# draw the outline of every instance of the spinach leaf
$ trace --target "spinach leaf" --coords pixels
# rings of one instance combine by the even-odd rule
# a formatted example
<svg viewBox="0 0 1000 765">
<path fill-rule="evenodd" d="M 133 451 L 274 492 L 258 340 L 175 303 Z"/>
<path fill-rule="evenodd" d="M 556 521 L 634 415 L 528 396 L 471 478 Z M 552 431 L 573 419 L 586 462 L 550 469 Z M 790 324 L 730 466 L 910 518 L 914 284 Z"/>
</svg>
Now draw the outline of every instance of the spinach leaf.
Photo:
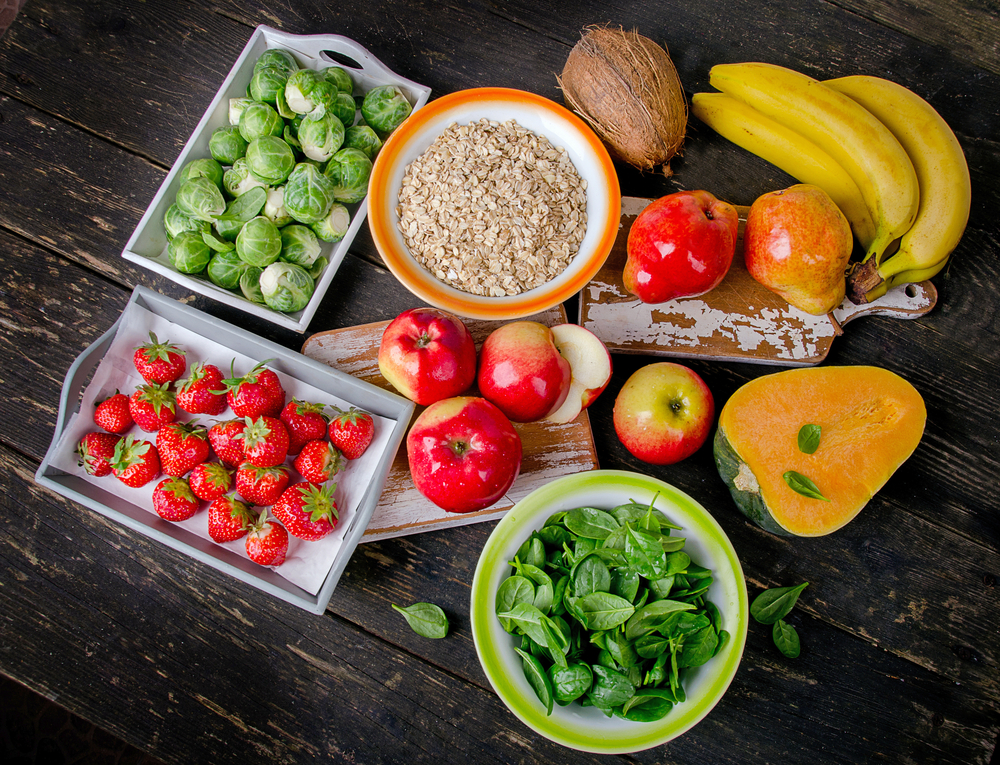
<svg viewBox="0 0 1000 765">
<path fill-rule="evenodd" d="M 534 603 L 535 588 L 533 583 L 525 577 L 517 575 L 512 575 L 503 581 L 497 591 L 495 609 L 497 614 L 509 611 L 518 603 Z M 501 618 L 501 623 L 506 632 L 512 632 L 514 628 L 509 620 Z"/>
<path fill-rule="evenodd" d="M 546 715 L 551 715 L 553 707 L 553 690 L 551 682 L 541 663 L 537 657 L 518 648 L 514 650 L 521 656 L 524 673 L 527 680 L 546 709 Z"/>
<path fill-rule="evenodd" d="M 555 702 L 563 706 L 568 704 L 582 697 L 589 691 L 593 683 L 593 671 L 589 665 L 581 662 L 572 662 L 563 667 L 554 665 L 549 672 Z"/>
<path fill-rule="evenodd" d="M 648 689 L 644 688 L 636 691 L 635 695 L 622 706 L 621 715 L 626 719 L 637 722 L 652 722 L 663 718 L 672 708 L 673 702 L 668 691 L 657 689 Z"/>
<path fill-rule="evenodd" d="M 710 624 L 690 635 L 684 640 L 682 648 L 677 658 L 678 667 L 693 667 L 702 665 L 713 656 L 718 642 L 718 634 Z"/>
<path fill-rule="evenodd" d="M 594 630 L 605 630 L 614 628 L 626 622 L 635 613 L 635 607 L 628 600 L 606 592 L 594 592 L 574 600 L 585 617 L 585 622 L 588 628 Z"/>
<path fill-rule="evenodd" d="M 635 685 L 622 673 L 604 666 L 597 665 L 593 667 L 594 681 L 588 695 L 594 705 L 604 709 L 612 709 L 625 703 L 635 694 Z"/>
<path fill-rule="evenodd" d="M 658 579 L 664 576 L 666 568 L 666 556 L 658 538 L 645 532 L 629 527 L 626 537 L 625 555 L 629 566 L 647 579 Z"/>
<path fill-rule="evenodd" d="M 772 633 L 773 641 L 783 655 L 789 658 L 797 658 L 800 654 L 801 649 L 799 635 L 793 626 L 782 619 L 780 619 L 774 623 Z"/>
<path fill-rule="evenodd" d="M 547 639 L 541 621 L 547 617 L 538 608 L 531 604 L 521 602 L 514 605 L 510 610 L 498 614 L 499 618 L 509 620 L 513 626 L 542 646 L 546 645 Z"/>
<path fill-rule="evenodd" d="M 579 537 L 598 540 L 602 540 L 608 537 L 619 525 L 613 516 L 604 510 L 588 507 L 583 507 L 568 511 L 562 522 L 568 530 Z"/>
<path fill-rule="evenodd" d="M 673 600 L 658 600 L 647 604 L 636 610 L 626 623 L 625 634 L 627 639 L 632 640 L 656 630 L 673 614 L 678 611 L 694 610 L 694 606 L 689 603 L 685 603 Z"/>
<path fill-rule="evenodd" d="M 820 442 L 821 432 L 821 427 L 814 424 L 806 424 L 801 427 L 797 436 L 797 442 L 799 450 L 803 453 L 808 454 L 813 454 L 818 448 Z"/>
<path fill-rule="evenodd" d="M 608 592 L 611 588 L 611 574 L 607 566 L 599 555 L 590 554 L 577 563 L 573 570 L 573 591 L 575 596 L 580 597 L 595 592 Z"/>
<path fill-rule="evenodd" d="M 438 639 L 443 638 L 448 634 L 449 622 L 444 612 L 439 606 L 429 603 L 419 602 L 405 608 L 391 603 L 392 608 L 403 615 L 414 632 L 424 637 Z"/>
<path fill-rule="evenodd" d="M 755 598 L 750 609 L 751 616 L 761 624 L 773 624 L 788 615 L 795 605 L 801 592 L 808 586 L 808 582 L 795 586 L 767 589 Z"/>
<path fill-rule="evenodd" d="M 640 581 L 640 577 L 638 573 L 628 568 L 620 567 L 614 570 L 611 574 L 611 581 L 610 592 L 623 598 L 634 604 L 639 591 Z"/>
<path fill-rule="evenodd" d="M 810 498 L 829 502 L 830 500 L 823 495 L 815 483 L 807 477 L 795 471 L 786 471 L 782 476 L 787 485 L 794 491 L 799 494 Z"/>
</svg>

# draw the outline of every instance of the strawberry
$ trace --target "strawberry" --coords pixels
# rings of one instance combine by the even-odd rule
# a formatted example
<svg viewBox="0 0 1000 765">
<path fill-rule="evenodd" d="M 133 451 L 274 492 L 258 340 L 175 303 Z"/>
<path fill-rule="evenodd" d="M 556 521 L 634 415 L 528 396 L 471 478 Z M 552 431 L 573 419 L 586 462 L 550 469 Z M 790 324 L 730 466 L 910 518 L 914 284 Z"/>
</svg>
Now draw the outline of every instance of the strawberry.
<svg viewBox="0 0 1000 765">
<path fill-rule="evenodd" d="M 194 516 L 200 507 L 200 502 L 192 491 L 188 481 L 183 478 L 171 476 L 164 479 L 155 487 L 152 498 L 153 506 L 158 515 L 165 520 L 175 522 L 186 520 Z"/>
<path fill-rule="evenodd" d="M 247 505 L 230 494 L 214 500 L 208 507 L 208 529 L 210 537 L 215 541 L 220 543 L 238 540 L 246 535 L 253 518 Z"/>
<path fill-rule="evenodd" d="M 289 535 L 285 528 L 278 523 L 267 518 L 267 513 L 265 510 L 251 526 L 246 539 L 246 551 L 249 558 L 253 561 L 264 566 L 280 566 L 285 560 L 289 544 Z"/>
<path fill-rule="evenodd" d="M 134 365 L 142 377 L 149 383 L 162 384 L 176 381 L 183 375 L 186 369 L 185 351 L 168 342 L 160 343 L 155 334 L 150 331 L 150 342 L 136 348 L 133 357 Z"/>
<path fill-rule="evenodd" d="M 160 463 L 158 453 L 154 444 L 147 440 L 139 439 L 132 435 L 128 435 L 117 444 L 111 463 L 113 474 L 126 485 L 135 488 L 143 486 L 160 475 Z"/>
<path fill-rule="evenodd" d="M 246 418 L 242 437 L 246 461 L 257 467 L 271 467 L 283 463 L 287 458 L 289 442 L 288 431 L 282 422 L 274 417 L 261 416 L 256 419 Z"/>
<path fill-rule="evenodd" d="M 209 457 L 211 450 L 207 429 L 195 422 L 184 423 L 172 422 L 162 426 L 156 435 L 156 445 L 160 458 L 162 471 L 169 476 L 182 476 L 189 472 L 197 465 L 205 462 Z"/>
<path fill-rule="evenodd" d="M 307 482 L 299 482 L 287 488 L 271 509 L 272 514 L 284 525 L 289 534 L 303 540 L 314 541 L 322 538 L 334 531 L 339 516 L 336 503 L 333 498 L 334 484 L 319 485 Z"/>
<path fill-rule="evenodd" d="M 236 472 L 235 480 L 237 493 L 247 502 L 260 506 L 271 506 L 276 502 L 291 480 L 291 471 L 283 465 L 261 468 L 245 462 Z"/>
<path fill-rule="evenodd" d="M 117 444 L 121 441 L 121 436 L 113 433 L 91 432 L 83 436 L 77 447 L 77 452 L 81 465 L 89 475 L 100 477 L 110 474 L 112 470 L 111 464 Z"/>
<path fill-rule="evenodd" d="M 207 501 L 212 501 L 224 495 L 233 487 L 233 476 L 232 471 L 221 463 L 213 462 L 203 462 L 194 467 L 188 477 L 192 492 L 200 499 Z"/>
<path fill-rule="evenodd" d="M 265 362 L 261 362 L 243 377 L 236 377 L 231 365 L 231 377 L 222 381 L 222 386 L 227 392 L 227 402 L 237 416 L 242 418 L 249 417 L 254 419 L 263 415 L 277 418 L 285 405 L 285 393 L 276 374 L 271 370 L 264 368 Z"/>
<path fill-rule="evenodd" d="M 242 420 L 233 419 L 216 423 L 209 428 L 208 435 L 210 443 L 215 453 L 226 466 L 236 468 L 245 461 L 245 454 L 242 436 L 246 423 Z"/>
<path fill-rule="evenodd" d="M 167 382 L 162 384 L 148 383 L 138 387 L 129 398 L 129 404 L 130 412 L 135 423 L 143 430 L 147 432 L 154 432 L 164 425 L 174 421 L 176 416 L 176 407 L 174 395 L 168 388 Z"/>
<path fill-rule="evenodd" d="M 332 443 L 339 448 L 345 457 L 350 460 L 358 459 L 370 445 L 374 435 L 374 421 L 370 414 L 352 407 L 346 412 L 334 407 L 338 414 L 331 421 L 329 427 L 329 436 Z"/>
<path fill-rule="evenodd" d="M 326 405 L 301 401 L 293 398 L 281 411 L 279 418 L 286 426 L 290 436 L 289 454 L 294 455 L 298 454 L 306 442 L 325 437 L 327 430 L 327 420 L 323 413 Z"/>
<path fill-rule="evenodd" d="M 129 396 L 116 390 L 115 394 L 96 405 L 94 413 L 94 420 L 97 426 L 113 434 L 123 434 L 131 428 L 134 423 L 129 404 Z"/>
<path fill-rule="evenodd" d="M 314 483 L 322 483 L 328 480 L 346 466 L 346 461 L 340 451 L 327 440 L 322 438 L 308 441 L 303 447 L 293 463 L 295 468 L 305 480 Z"/>
<path fill-rule="evenodd" d="M 176 397 L 178 407 L 191 414 L 219 415 L 228 407 L 223 382 L 223 375 L 217 366 L 200 362 L 192 367 L 188 377 L 178 382 Z"/>
</svg>

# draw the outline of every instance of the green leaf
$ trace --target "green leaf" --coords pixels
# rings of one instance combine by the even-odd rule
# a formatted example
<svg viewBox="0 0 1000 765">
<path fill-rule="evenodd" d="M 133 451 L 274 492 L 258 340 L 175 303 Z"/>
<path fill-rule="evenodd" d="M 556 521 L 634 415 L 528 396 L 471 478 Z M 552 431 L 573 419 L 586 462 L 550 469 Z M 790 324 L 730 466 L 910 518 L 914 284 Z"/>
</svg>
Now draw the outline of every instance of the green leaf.
<svg viewBox="0 0 1000 765">
<path fill-rule="evenodd" d="M 564 667 L 554 665 L 548 670 L 556 703 L 566 705 L 585 695 L 591 688 L 593 681 L 593 671 L 589 665 L 581 662 L 573 662 Z"/>
<path fill-rule="evenodd" d="M 783 474 L 783 478 L 788 486 L 794 491 L 804 496 L 811 498 L 829 502 L 830 500 L 824 496 L 814 482 L 805 476 L 795 471 L 787 471 Z"/>
<path fill-rule="evenodd" d="M 518 648 L 513 649 L 521 656 L 524 674 L 528 682 L 545 708 L 547 716 L 551 714 L 553 707 L 553 691 L 551 682 L 540 661 L 535 656 Z"/>
<path fill-rule="evenodd" d="M 498 613 L 498 617 L 502 620 L 506 619 L 537 643 L 542 646 L 546 645 L 547 638 L 541 624 L 543 619 L 547 618 L 543 612 L 532 604 L 521 602 L 516 604 L 508 611 Z"/>
<path fill-rule="evenodd" d="M 562 524 L 572 533 L 584 538 L 601 540 L 606 538 L 620 525 L 610 513 L 599 509 L 588 507 L 582 507 L 567 512 Z"/>
<path fill-rule="evenodd" d="M 589 696 L 595 706 L 604 709 L 612 709 L 625 703 L 635 694 L 635 686 L 625 675 L 613 669 L 599 665 L 593 666 L 594 680 Z"/>
<path fill-rule="evenodd" d="M 673 705 L 673 701 L 670 691 L 650 688 L 637 690 L 634 696 L 622 706 L 621 715 L 629 720 L 637 722 L 652 722 L 663 718 L 671 709 Z"/>
<path fill-rule="evenodd" d="M 524 603 L 533 604 L 535 597 L 535 588 L 533 583 L 525 577 L 517 575 L 512 575 L 504 580 L 498 589 L 496 597 L 496 614 L 509 611 L 518 603 Z M 512 632 L 514 628 L 513 624 L 508 620 L 501 618 L 501 623 L 506 632 Z"/>
<path fill-rule="evenodd" d="M 694 610 L 694 605 L 687 603 L 665 599 L 651 602 L 636 611 L 626 624 L 626 638 L 632 640 L 656 630 L 676 612 Z"/>
<path fill-rule="evenodd" d="M 574 565 L 572 585 L 574 595 L 580 597 L 595 592 L 608 592 L 611 588 L 611 574 L 607 566 L 599 555 L 590 554 Z"/>
<path fill-rule="evenodd" d="M 793 626 L 782 619 L 780 619 L 773 624 L 772 636 L 775 644 L 784 656 L 790 658 L 797 658 L 801 652 L 800 640 L 797 632 Z"/>
<path fill-rule="evenodd" d="M 633 614 L 635 609 L 632 603 L 618 596 L 603 592 L 595 592 L 574 600 L 585 616 L 588 628 L 594 630 L 602 630 L 611 629 L 625 623 Z"/>
<path fill-rule="evenodd" d="M 802 591 L 808 586 L 808 581 L 793 587 L 773 588 L 766 590 L 756 597 L 751 605 L 750 612 L 752 617 L 761 624 L 773 624 L 788 615 L 794 607 Z"/>
<path fill-rule="evenodd" d="M 797 438 L 799 450 L 803 453 L 808 454 L 814 454 L 820 444 L 821 427 L 814 424 L 806 424 L 800 428 Z"/>
<path fill-rule="evenodd" d="M 678 667 L 694 667 L 702 665 L 714 655 L 718 640 L 718 634 L 710 624 L 685 638 L 682 649 L 677 658 Z"/>
<path fill-rule="evenodd" d="M 392 608 L 403 615 L 415 633 L 424 637 L 437 639 L 444 638 L 447 634 L 449 626 L 448 620 L 443 610 L 438 606 L 430 603 L 418 602 L 408 607 L 403 608 L 395 604 L 391 604 Z"/>
<path fill-rule="evenodd" d="M 666 554 L 661 545 L 659 538 L 645 532 L 634 529 L 630 527 L 626 537 L 625 553 L 629 566 L 647 579 L 656 580 L 664 576 L 666 569 Z"/>
</svg>

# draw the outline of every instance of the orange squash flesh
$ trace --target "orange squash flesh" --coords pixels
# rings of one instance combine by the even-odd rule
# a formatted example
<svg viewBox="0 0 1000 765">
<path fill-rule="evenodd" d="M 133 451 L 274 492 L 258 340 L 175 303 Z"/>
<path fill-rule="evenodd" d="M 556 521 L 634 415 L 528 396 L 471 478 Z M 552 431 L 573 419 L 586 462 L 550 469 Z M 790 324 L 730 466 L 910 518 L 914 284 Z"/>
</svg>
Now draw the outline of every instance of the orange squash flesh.
<svg viewBox="0 0 1000 765">
<path fill-rule="evenodd" d="M 923 398 L 910 383 L 890 371 L 871 366 L 845 367 L 830 366 L 789 370 L 759 378 L 741 387 L 728 401 L 720 414 L 716 446 L 717 464 L 741 510 L 770 530 L 797 536 L 820 536 L 836 530 L 852 520 L 918 446 L 927 419 Z M 795 471 L 811 479 L 829 502 L 803 495 L 793 490 L 783 478 L 786 471 Z M 819 446 L 813 454 L 802 453 L 798 446 L 798 430 L 807 423 L 821 426 Z"/>
</svg>

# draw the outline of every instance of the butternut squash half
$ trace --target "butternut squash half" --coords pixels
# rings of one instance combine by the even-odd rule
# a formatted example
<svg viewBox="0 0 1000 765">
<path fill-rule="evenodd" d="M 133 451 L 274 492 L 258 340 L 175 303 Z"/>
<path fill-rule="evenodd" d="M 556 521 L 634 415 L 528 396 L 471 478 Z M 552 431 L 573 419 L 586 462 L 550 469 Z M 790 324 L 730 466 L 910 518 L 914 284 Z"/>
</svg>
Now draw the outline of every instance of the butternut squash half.
<svg viewBox="0 0 1000 765">
<path fill-rule="evenodd" d="M 737 390 L 722 409 L 714 442 L 715 463 L 740 510 L 767 531 L 785 536 L 820 536 L 833 532 L 851 521 L 915 450 L 923 434 L 926 418 L 925 403 L 917 390 L 903 378 L 887 370 L 870 366 L 830 366 L 787 370 L 755 379 Z"/>
</svg>

